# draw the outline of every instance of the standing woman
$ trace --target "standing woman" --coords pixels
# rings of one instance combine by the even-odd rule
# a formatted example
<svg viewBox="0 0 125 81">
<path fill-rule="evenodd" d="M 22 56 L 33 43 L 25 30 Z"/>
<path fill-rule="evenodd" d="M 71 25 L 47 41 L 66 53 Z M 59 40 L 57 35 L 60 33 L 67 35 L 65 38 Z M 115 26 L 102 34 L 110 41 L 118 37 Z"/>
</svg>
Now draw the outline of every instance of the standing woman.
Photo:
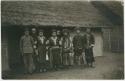
<svg viewBox="0 0 125 81">
<path fill-rule="evenodd" d="M 69 31 L 66 29 L 64 29 L 63 32 L 63 36 L 61 40 L 62 42 L 62 60 L 64 68 L 68 68 L 69 65 L 71 65 L 71 58 L 72 48 L 72 44 L 71 37 L 69 35 Z"/>
<path fill-rule="evenodd" d="M 47 71 L 46 58 L 46 43 L 47 39 L 46 38 L 43 34 L 43 30 L 41 30 L 39 31 L 38 40 L 38 50 L 39 62 L 40 66 L 39 64 L 40 68 L 40 72 L 46 72 Z"/>
<path fill-rule="evenodd" d="M 86 30 L 86 34 L 84 35 L 85 47 L 85 56 L 87 64 L 89 67 L 93 67 L 93 63 L 95 60 L 93 54 L 93 49 L 95 42 L 94 36 L 92 34 L 90 29 L 88 27 Z"/>
<path fill-rule="evenodd" d="M 57 37 L 56 30 L 52 30 L 52 35 L 49 40 L 49 55 L 51 68 L 54 68 L 56 70 L 60 69 L 61 59 L 61 50 L 60 46 L 61 44 L 59 38 Z"/>
</svg>

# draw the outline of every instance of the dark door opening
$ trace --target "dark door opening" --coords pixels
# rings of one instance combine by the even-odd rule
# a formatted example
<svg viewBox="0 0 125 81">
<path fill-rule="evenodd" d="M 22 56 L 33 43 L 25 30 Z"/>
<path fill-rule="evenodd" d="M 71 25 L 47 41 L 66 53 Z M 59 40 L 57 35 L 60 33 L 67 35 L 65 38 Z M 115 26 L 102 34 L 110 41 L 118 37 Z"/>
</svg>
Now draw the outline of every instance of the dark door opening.
<svg viewBox="0 0 125 81">
<path fill-rule="evenodd" d="M 25 27 L 21 26 L 8 26 L 7 28 L 6 26 L 8 37 L 8 43 L 9 45 L 8 46 L 9 50 L 8 48 L 9 58 L 9 63 L 10 69 L 16 72 L 21 72 L 23 69 L 23 58 L 20 51 L 19 44 L 20 39 L 23 34 L 24 36 L 24 31 Z M 52 29 L 60 30 L 61 32 L 63 28 L 55 27 L 37 27 L 36 30 L 37 28 L 37 33 L 38 35 L 38 30 L 43 29 L 44 30 L 44 34 L 48 39 L 51 35 L 52 31 Z M 31 34 L 31 31 L 32 27 L 28 27 L 30 31 Z"/>
</svg>

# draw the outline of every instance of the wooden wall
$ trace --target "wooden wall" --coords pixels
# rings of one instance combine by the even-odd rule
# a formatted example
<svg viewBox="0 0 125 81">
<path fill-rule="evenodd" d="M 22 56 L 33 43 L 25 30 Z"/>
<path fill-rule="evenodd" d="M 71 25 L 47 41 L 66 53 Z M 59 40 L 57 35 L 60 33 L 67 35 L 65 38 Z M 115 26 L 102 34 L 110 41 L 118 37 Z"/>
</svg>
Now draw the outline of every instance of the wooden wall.
<svg viewBox="0 0 125 81">
<path fill-rule="evenodd" d="M 2 37 L 1 42 L 1 54 L 2 68 L 2 72 L 9 71 L 10 67 L 9 69 L 9 61 L 8 48 L 8 36 L 6 30 L 2 29 L 1 34 Z"/>
<path fill-rule="evenodd" d="M 104 46 L 103 47 L 104 51 L 118 52 L 123 52 L 124 50 L 124 29 L 121 27 L 115 27 L 113 28 L 103 28 L 103 36 Z"/>
</svg>

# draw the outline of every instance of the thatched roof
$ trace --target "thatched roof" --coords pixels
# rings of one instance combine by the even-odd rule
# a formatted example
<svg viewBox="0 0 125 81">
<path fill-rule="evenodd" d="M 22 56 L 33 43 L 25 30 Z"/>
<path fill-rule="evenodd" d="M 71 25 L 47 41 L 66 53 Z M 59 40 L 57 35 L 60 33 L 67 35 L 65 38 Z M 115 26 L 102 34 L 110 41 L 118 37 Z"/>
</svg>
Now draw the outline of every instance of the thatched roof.
<svg viewBox="0 0 125 81">
<path fill-rule="evenodd" d="M 121 2 L 117 1 L 103 1 L 103 2 L 107 7 L 108 5 L 108 9 L 109 7 L 114 13 L 119 15 L 122 19 L 123 17 L 123 8 L 124 8 Z"/>
<path fill-rule="evenodd" d="M 77 26 L 82 27 L 109 27 L 113 26 L 108 20 L 108 19 L 100 14 L 100 13 L 91 3 L 83 1 L 68 1 L 70 2 L 64 1 L 29 1 L 11 1 L 13 2 L 2 1 L 1 8 L 2 6 L 2 24 L 7 24 L 5 23 L 12 25 L 27 25 L 44 26 L 54 26 L 69 27 L 73 27 Z"/>
</svg>

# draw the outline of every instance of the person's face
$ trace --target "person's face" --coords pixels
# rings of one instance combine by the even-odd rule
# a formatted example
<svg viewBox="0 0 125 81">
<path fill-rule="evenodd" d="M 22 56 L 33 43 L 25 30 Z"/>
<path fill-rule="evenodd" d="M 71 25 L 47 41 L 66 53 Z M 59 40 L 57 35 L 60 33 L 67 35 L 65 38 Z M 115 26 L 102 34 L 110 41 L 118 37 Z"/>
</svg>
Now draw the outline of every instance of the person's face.
<svg viewBox="0 0 125 81">
<path fill-rule="evenodd" d="M 91 31 L 89 28 L 85 31 L 88 33 L 92 32 Z"/>
<path fill-rule="evenodd" d="M 39 35 L 42 36 L 43 36 L 43 32 L 39 32 Z"/>
<path fill-rule="evenodd" d="M 25 31 L 25 35 L 28 36 L 29 35 L 29 31 Z"/>
<path fill-rule="evenodd" d="M 69 34 L 66 32 L 64 32 L 64 35 L 67 36 Z"/>
<path fill-rule="evenodd" d="M 56 32 L 54 32 L 53 31 L 52 36 L 56 36 Z"/>
<path fill-rule="evenodd" d="M 57 31 L 57 35 L 60 35 L 60 31 Z"/>
<path fill-rule="evenodd" d="M 80 30 L 76 30 L 76 33 L 79 34 L 80 32 Z"/>
<path fill-rule="evenodd" d="M 32 32 L 33 34 L 36 33 L 36 29 L 32 29 Z"/>
</svg>

